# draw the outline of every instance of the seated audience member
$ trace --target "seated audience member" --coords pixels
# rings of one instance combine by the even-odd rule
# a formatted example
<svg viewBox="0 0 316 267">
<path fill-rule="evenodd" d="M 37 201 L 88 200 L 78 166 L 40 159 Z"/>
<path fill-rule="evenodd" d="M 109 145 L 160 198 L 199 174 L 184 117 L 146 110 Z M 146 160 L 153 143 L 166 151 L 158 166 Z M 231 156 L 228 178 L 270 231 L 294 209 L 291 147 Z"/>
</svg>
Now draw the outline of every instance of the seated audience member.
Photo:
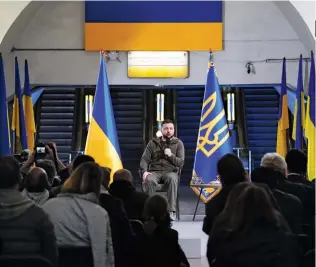
<svg viewBox="0 0 316 267">
<path fill-rule="evenodd" d="M 86 155 L 79 155 L 74 159 L 75 160 L 66 167 L 57 173 L 60 175 L 61 181 L 63 183 L 68 179 L 71 174 L 71 172 L 75 170 L 82 164 L 88 162 L 95 162 L 94 158 L 90 156 Z M 53 196 L 57 196 L 60 192 L 62 187 L 62 185 L 58 186 L 57 186 L 51 189 L 51 193 Z"/>
<path fill-rule="evenodd" d="M 261 166 L 273 169 L 273 170 L 277 171 L 279 177 L 277 189 L 282 191 L 293 195 L 298 197 L 301 201 L 303 208 L 303 222 L 308 223 L 314 218 L 315 212 L 315 208 L 314 193 L 312 188 L 308 186 L 303 184 L 290 182 L 286 177 L 287 171 L 287 165 L 283 157 L 276 153 L 268 153 L 264 155 L 261 161 Z"/>
<path fill-rule="evenodd" d="M 116 267 L 128 267 L 134 254 L 135 242 L 136 242 L 135 237 L 136 238 L 133 232 L 122 203 L 121 201 L 108 193 L 108 186 L 109 186 L 111 170 L 108 168 L 103 168 L 103 178 L 101 186 L 100 199 L 100 204 L 108 213 L 110 220 L 112 237 Z"/>
<path fill-rule="evenodd" d="M 0 235 L 2 244 L 1 255 L 6 256 L 29 256 L 36 255 L 44 257 L 51 262 L 52 266 L 57 266 L 57 251 L 56 240 L 52 223 L 49 219 L 48 215 L 38 206 L 31 200 L 21 195 L 21 194 L 18 190 L 21 175 L 20 171 L 19 164 L 13 157 L 0 157 Z"/>
<path fill-rule="evenodd" d="M 145 203 L 148 198 L 148 194 L 144 192 L 137 192 L 135 188 L 132 183 L 133 183 L 133 179 L 132 174 L 127 169 L 122 169 L 115 172 L 113 177 L 113 181 L 109 189 L 109 193 L 114 196 L 122 200 L 125 210 L 129 219 L 134 219 L 138 220 L 143 221 L 142 215 Z"/>
<path fill-rule="evenodd" d="M 275 207 L 265 189 L 252 183 L 240 183 L 234 187 L 230 193 L 223 212 L 217 217 L 214 223 L 208 243 L 207 254 L 208 260 L 211 267 L 233 267 L 237 266 L 248 267 L 297 267 L 297 262 L 296 241 L 288 225 L 283 217 Z"/>
<path fill-rule="evenodd" d="M 227 154 L 220 159 L 217 164 L 217 170 L 222 186 L 222 188 L 219 193 L 206 203 L 206 216 L 204 219 L 203 227 L 203 231 L 208 235 L 209 235 L 212 228 L 213 223 L 217 216 L 221 213 L 225 206 L 226 200 L 230 192 L 235 185 L 246 180 L 247 180 L 247 175 L 244 168 L 243 164 L 239 158 L 235 155 L 231 154 Z"/>
<path fill-rule="evenodd" d="M 145 204 L 144 213 L 144 217 L 146 221 L 144 224 L 144 232 L 142 237 L 140 237 L 137 255 L 139 260 L 135 266 L 144 267 L 172 267 L 189 266 L 188 261 L 178 242 L 178 231 L 171 229 L 171 221 L 170 214 L 168 211 L 168 203 L 166 198 L 161 195 L 157 194 L 150 197 Z"/>
<path fill-rule="evenodd" d="M 114 266 L 114 259 L 110 223 L 108 214 L 103 208 L 99 206 L 99 199 L 101 183 L 103 175 L 102 169 L 95 163 L 84 163 L 78 167 L 66 181 L 57 197 L 46 202 L 43 206 L 44 210 L 48 213 L 53 223 L 57 240 L 58 247 L 91 247 L 93 257 L 94 267 L 110 267 Z"/>
<path fill-rule="evenodd" d="M 70 176 L 72 171 L 73 171 L 79 166 L 84 163 L 89 162 L 95 162 L 94 158 L 88 155 L 81 154 L 77 156 L 76 156 L 72 163 L 68 164 L 65 168 L 59 171 L 58 173 L 61 178 L 62 181 L 64 181 Z"/>
<path fill-rule="evenodd" d="M 50 194 L 49 190 L 50 188 L 47 175 L 44 169 L 37 167 L 35 167 L 28 173 L 24 181 L 25 189 L 22 191 L 22 195 L 34 201 L 37 205 L 42 205 L 50 198 Z"/>
<path fill-rule="evenodd" d="M 301 226 L 303 213 L 303 209 L 301 201 L 295 196 L 281 191 L 277 189 L 278 183 L 278 175 L 273 169 L 263 167 L 259 167 L 252 171 L 251 178 L 252 182 L 257 183 L 267 184 L 276 200 L 282 214 L 288 223 L 291 229 L 294 234 L 301 234 L 302 232 Z"/>
<path fill-rule="evenodd" d="M 302 183 L 311 186 L 311 182 L 307 180 L 307 157 L 305 153 L 301 150 L 297 149 L 291 149 L 287 154 L 285 158 L 285 160 L 287 164 L 287 177 L 289 181 L 296 183 Z"/>
<path fill-rule="evenodd" d="M 36 163 L 36 167 L 39 167 L 45 170 L 47 174 L 50 187 L 52 188 L 61 184 L 61 181 L 58 175 L 57 176 L 57 171 L 55 165 L 53 161 L 48 159 L 44 159 L 42 160 L 38 160 Z"/>
</svg>

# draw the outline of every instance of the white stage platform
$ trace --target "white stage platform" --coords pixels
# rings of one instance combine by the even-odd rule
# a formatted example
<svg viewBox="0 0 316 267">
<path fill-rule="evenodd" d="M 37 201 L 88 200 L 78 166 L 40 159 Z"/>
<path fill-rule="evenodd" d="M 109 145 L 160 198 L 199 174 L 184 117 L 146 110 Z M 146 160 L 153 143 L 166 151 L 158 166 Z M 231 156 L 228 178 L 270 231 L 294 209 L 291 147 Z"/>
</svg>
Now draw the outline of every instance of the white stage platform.
<svg viewBox="0 0 316 267">
<path fill-rule="evenodd" d="M 198 218 L 196 218 L 200 220 L 193 222 L 192 220 L 192 216 L 190 216 L 191 221 L 182 221 L 182 220 L 174 222 L 172 228 L 178 231 L 179 235 L 179 242 L 186 255 L 188 259 L 200 259 L 205 257 L 206 253 L 208 237 L 202 230 L 203 221 Z"/>
</svg>

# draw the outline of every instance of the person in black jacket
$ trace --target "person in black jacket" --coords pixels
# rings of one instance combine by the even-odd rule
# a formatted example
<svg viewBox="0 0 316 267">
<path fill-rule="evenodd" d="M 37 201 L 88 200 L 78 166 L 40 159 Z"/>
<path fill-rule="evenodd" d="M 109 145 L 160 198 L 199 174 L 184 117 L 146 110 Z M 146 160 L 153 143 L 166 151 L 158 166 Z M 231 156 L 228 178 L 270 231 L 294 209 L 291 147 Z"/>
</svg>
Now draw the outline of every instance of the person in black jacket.
<svg viewBox="0 0 316 267">
<path fill-rule="evenodd" d="M 301 183 L 294 183 L 290 181 L 286 178 L 287 172 L 287 165 L 284 158 L 279 155 L 280 154 L 274 153 L 268 153 L 264 155 L 261 161 L 261 166 L 264 167 L 270 168 L 274 170 L 278 173 L 278 185 L 277 189 L 278 189 L 286 193 L 288 193 L 298 197 L 301 201 L 303 208 L 303 223 L 310 224 L 314 218 L 315 212 L 315 198 L 313 188 Z"/>
<path fill-rule="evenodd" d="M 298 257 L 296 240 L 285 220 L 278 210 L 276 203 L 273 202 L 266 189 L 253 183 L 238 183 L 230 193 L 223 211 L 215 220 L 208 243 L 207 255 L 210 267 L 298 267 Z"/>
<path fill-rule="evenodd" d="M 145 205 L 144 212 L 145 223 L 144 224 L 144 232 L 140 239 L 137 247 L 138 251 L 137 253 L 138 259 L 137 263 L 133 266 L 144 267 L 189 267 L 190 265 L 179 243 L 178 231 L 171 229 L 171 221 L 170 214 L 168 211 L 168 204 L 167 200 L 163 195 L 155 194 L 148 199 Z"/>
<path fill-rule="evenodd" d="M 122 203 L 120 200 L 113 196 L 108 193 L 108 186 L 109 186 L 111 170 L 108 168 L 103 168 L 103 177 L 100 194 L 99 201 L 100 199 L 100 204 L 108 213 L 110 221 L 111 229 L 115 260 L 115 267 L 129 267 L 130 262 L 133 260 L 136 241 L 136 238 L 133 232 Z"/>
<path fill-rule="evenodd" d="M 114 196 L 121 200 L 122 200 L 125 210 L 129 219 L 131 219 L 143 221 L 143 211 L 145 203 L 148 198 L 148 194 L 144 192 L 137 192 L 135 188 L 132 183 L 133 179 L 132 174 L 127 169 L 122 169 L 115 172 L 113 177 L 113 181 L 109 189 L 109 193 Z"/>
<path fill-rule="evenodd" d="M 243 164 L 239 158 L 235 155 L 231 154 L 227 154 L 220 159 L 217 164 L 217 170 L 222 186 L 222 188 L 219 193 L 206 203 L 206 216 L 204 219 L 203 227 L 203 231 L 208 235 L 209 235 L 212 228 L 213 223 L 217 216 L 221 213 L 225 206 L 226 201 L 230 192 L 237 183 L 243 182 L 247 179 L 247 175 L 244 168 Z"/>
<path fill-rule="evenodd" d="M 309 186 L 312 186 L 310 181 L 307 180 L 307 157 L 305 153 L 301 150 L 297 149 L 291 149 L 286 155 L 285 160 L 287 164 L 287 177 L 289 181 L 296 183 L 301 183 L 305 184 Z M 314 178 L 316 177 L 312 177 L 310 178 Z"/>
<path fill-rule="evenodd" d="M 291 229 L 294 234 L 301 234 L 302 232 L 301 226 L 303 214 L 303 209 L 301 201 L 295 196 L 281 191 L 277 189 L 278 183 L 278 174 L 273 170 L 269 168 L 263 167 L 259 167 L 252 171 L 251 178 L 252 182 L 258 183 L 262 183 L 268 185 L 274 196 L 282 214 L 288 223 Z"/>
<path fill-rule="evenodd" d="M 0 235 L 2 242 L 2 248 L 1 255 L 8 256 L 25 256 L 38 255 L 43 257 L 50 261 L 53 267 L 57 266 L 57 248 L 53 225 L 46 213 L 30 199 L 23 197 L 19 191 L 19 184 L 21 176 L 19 164 L 13 157 L 0 157 Z"/>
</svg>

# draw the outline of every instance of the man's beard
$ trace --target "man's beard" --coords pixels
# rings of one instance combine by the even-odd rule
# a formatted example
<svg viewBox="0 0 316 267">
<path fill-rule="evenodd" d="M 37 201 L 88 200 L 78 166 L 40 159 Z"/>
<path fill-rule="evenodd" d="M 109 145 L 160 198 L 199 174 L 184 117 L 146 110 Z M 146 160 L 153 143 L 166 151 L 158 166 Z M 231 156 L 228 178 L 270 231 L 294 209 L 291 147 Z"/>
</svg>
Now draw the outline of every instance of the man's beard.
<svg viewBox="0 0 316 267">
<path fill-rule="evenodd" d="M 163 139 L 167 140 L 171 140 L 169 139 L 173 138 L 173 135 L 169 137 L 170 136 L 164 135 L 163 134 Z"/>
</svg>

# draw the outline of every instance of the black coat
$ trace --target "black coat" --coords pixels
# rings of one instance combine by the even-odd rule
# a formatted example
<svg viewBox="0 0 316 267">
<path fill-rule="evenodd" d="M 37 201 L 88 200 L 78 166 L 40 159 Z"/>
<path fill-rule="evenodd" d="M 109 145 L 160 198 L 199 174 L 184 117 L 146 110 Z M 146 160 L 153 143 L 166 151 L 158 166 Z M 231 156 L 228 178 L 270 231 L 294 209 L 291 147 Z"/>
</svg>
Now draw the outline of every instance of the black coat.
<svg viewBox="0 0 316 267">
<path fill-rule="evenodd" d="M 121 201 L 113 196 L 105 193 L 100 195 L 100 204 L 108 213 L 110 221 L 111 229 L 115 260 L 115 267 L 128 267 L 131 261 L 134 254 L 134 250 L 136 242 L 136 238 L 133 232 L 130 224 L 124 209 Z"/>
<path fill-rule="evenodd" d="M 264 222 L 258 222 L 247 227 L 235 234 L 227 236 L 222 232 L 214 230 L 210 236 L 208 243 L 207 255 L 210 267 L 297 267 L 298 257 L 296 239 L 292 234 L 286 223 L 278 229 L 272 227 Z"/>
<path fill-rule="evenodd" d="M 137 192 L 135 188 L 130 182 L 122 180 L 118 180 L 113 182 L 110 186 L 109 193 L 122 201 L 126 212 L 129 219 L 133 219 L 143 221 L 143 216 L 142 216 L 145 203 L 147 200 L 149 196 L 147 193 L 143 192 Z"/>
<path fill-rule="evenodd" d="M 230 185 L 232 186 L 223 187 L 217 195 L 216 195 L 210 200 L 206 203 L 206 216 L 204 219 L 203 227 L 203 231 L 208 235 L 210 234 L 213 224 L 216 218 L 223 210 L 225 206 L 227 198 L 228 198 L 229 194 L 234 186 L 235 185 Z"/>
<path fill-rule="evenodd" d="M 153 233 L 149 234 L 143 234 L 140 238 L 137 248 L 138 248 L 138 252 L 136 253 L 138 257 L 138 261 L 133 265 L 140 267 L 171 267 L 190 266 L 185 254 L 181 248 L 178 242 L 178 232 L 172 229 L 164 227 L 158 227 Z"/>
</svg>

